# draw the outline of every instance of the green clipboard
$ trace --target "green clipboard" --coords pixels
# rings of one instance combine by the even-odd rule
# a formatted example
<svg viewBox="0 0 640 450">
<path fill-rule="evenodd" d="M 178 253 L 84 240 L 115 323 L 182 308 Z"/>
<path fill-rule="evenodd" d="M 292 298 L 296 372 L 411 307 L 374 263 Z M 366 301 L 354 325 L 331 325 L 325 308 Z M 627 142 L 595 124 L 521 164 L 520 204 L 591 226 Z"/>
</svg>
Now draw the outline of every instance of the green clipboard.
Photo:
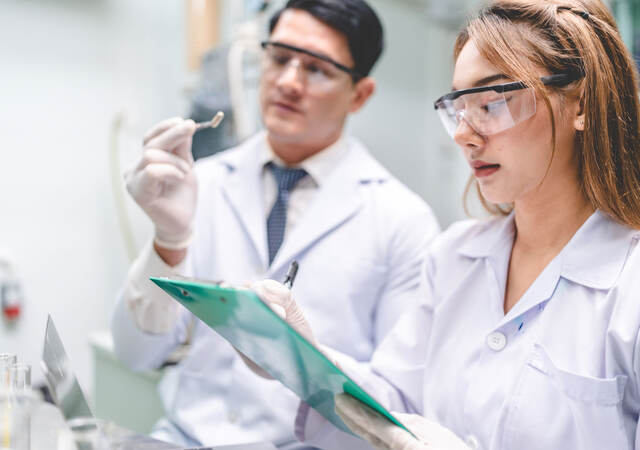
<svg viewBox="0 0 640 450">
<path fill-rule="evenodd" d="M 215 283 L 189 279 L 152 277 L 151 280 L 263 369 L 302 399 L 338 428 L 348 433 L 353 434 L 334 411 L 334 395 L 341 393 L 346 393 L 361 401 L 404 430 L 411 432 L 374 399 L 268 307 L 253 291 L 222 287 Z"/>
</svg>

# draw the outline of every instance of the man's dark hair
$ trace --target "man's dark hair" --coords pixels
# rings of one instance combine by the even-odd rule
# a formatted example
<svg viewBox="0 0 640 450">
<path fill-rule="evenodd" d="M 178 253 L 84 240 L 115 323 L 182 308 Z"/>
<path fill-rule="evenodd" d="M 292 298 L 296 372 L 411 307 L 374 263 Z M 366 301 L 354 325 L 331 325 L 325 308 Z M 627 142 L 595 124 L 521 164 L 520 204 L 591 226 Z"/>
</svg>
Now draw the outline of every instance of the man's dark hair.
<svg viewBox="0 0 640 450">
<path fill-rule="evenodd" d="M 367 76 L 383 51 L 383 30 L 382 25 L 378 17 L 371 7 L 363 0 L 289 0 L 283 8 L 276 12 L 269 22 L 269 33 L 273 32 L 283 12 L 288 9 L 298 9 L 308 12 L 317 19 L 346 36 L 350 52 L 355 64 L 354 70 L 362 76 Z"/>
</svg>

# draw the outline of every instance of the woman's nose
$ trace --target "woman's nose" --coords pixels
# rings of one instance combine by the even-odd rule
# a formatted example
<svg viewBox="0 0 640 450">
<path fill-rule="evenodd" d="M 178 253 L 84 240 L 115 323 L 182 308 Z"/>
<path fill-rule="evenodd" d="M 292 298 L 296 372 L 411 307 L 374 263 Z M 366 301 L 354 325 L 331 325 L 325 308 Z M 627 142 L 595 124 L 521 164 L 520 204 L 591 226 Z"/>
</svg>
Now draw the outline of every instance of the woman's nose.
<svg viewBox="0 0 640 450">
<path fill-rule="evenodd" d="M 461 111 L 458 116 L 458 124 L 453 137 L 454 141 L 461 147 L 472 147 L 476 148 L 481 146 L 485 140 L 483 136 L 474 128 L 472 124 L 464 115 L 464 111 Z"/>
</svg>

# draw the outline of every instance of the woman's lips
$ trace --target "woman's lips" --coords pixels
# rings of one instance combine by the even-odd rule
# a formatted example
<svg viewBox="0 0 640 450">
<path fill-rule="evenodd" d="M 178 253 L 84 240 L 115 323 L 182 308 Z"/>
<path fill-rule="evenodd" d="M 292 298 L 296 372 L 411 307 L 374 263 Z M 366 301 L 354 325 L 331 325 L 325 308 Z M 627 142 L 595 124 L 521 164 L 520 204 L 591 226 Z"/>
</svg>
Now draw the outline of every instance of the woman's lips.
<svg viewBox="0 0 640 450">
<path fill-rule="evenodd" d="M 490 176 L 498 170 L 500 169 L 500 164 L 494 164 L 482 161 L 477 160 L 472 162 L 471 165 L 474 171 L 474 175 L 478 178 Z"/>
</svg>

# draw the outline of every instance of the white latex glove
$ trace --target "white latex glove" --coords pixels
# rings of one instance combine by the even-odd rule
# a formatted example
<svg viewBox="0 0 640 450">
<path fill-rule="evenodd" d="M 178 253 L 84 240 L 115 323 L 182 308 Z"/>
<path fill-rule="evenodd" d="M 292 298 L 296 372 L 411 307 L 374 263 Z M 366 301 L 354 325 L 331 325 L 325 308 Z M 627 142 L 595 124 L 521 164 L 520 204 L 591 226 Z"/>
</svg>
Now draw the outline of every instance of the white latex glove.
<svg viewBox="0 0 640 450">
<path fill-rule="evenodd" d="M 470 450 L 468 446 L 450 430 L 421 416 L 413 414 L 393 413 L 395 417 L 416 435 L 419 439 L 416 439 L 403 429 L 393 424 L 372 409 L 347 394 L 340 394 L 335 397 L 335 408 L 336 412 L 351 430 L 371 443 L 376 449 L 393 450 Z"/>
<path fill-rule="evenodd" d="M 310 343 L 317 347 L 318 346 L 310 326 L 304 316 L 294 299 L 291 290 L 282 284 L 274 280 L 262 280 L 262 281 L 250 283 L 248 287 L 252 290 L 277 314 Z"/>
<path fill-rule="evenodd" d="M 125 180 L 128 191 L 153 222 L 155 226 L 155 242 L 161 247 L 169 249 L 183 249 L 189 245 L 192 234 L 192 223 L 195 213 L 197 194 L 197 184 L 193 169 L 193 159 L 191 151 L 192 138 L 195 131 L 194 121 L 172 118 L 159 123 L 146 134 L 143 141 L 143 154 L 136 166 L 125 173 Z"/>
<path fill-rule="evenodd" d="M 289 288 L 274 280 L 264 280 L 256 282 L 248 283 L 239 287 L 252 290 L 280 317 L 284 320 L 301 335 L 316 347 L 317 345 L 311 329 L 300 309 L 298 307 Z M 270 375 L 237 349 L 237 352 L 248 367 L 256 374 L 267 379 L 274 379 Z"/>
</svg>

